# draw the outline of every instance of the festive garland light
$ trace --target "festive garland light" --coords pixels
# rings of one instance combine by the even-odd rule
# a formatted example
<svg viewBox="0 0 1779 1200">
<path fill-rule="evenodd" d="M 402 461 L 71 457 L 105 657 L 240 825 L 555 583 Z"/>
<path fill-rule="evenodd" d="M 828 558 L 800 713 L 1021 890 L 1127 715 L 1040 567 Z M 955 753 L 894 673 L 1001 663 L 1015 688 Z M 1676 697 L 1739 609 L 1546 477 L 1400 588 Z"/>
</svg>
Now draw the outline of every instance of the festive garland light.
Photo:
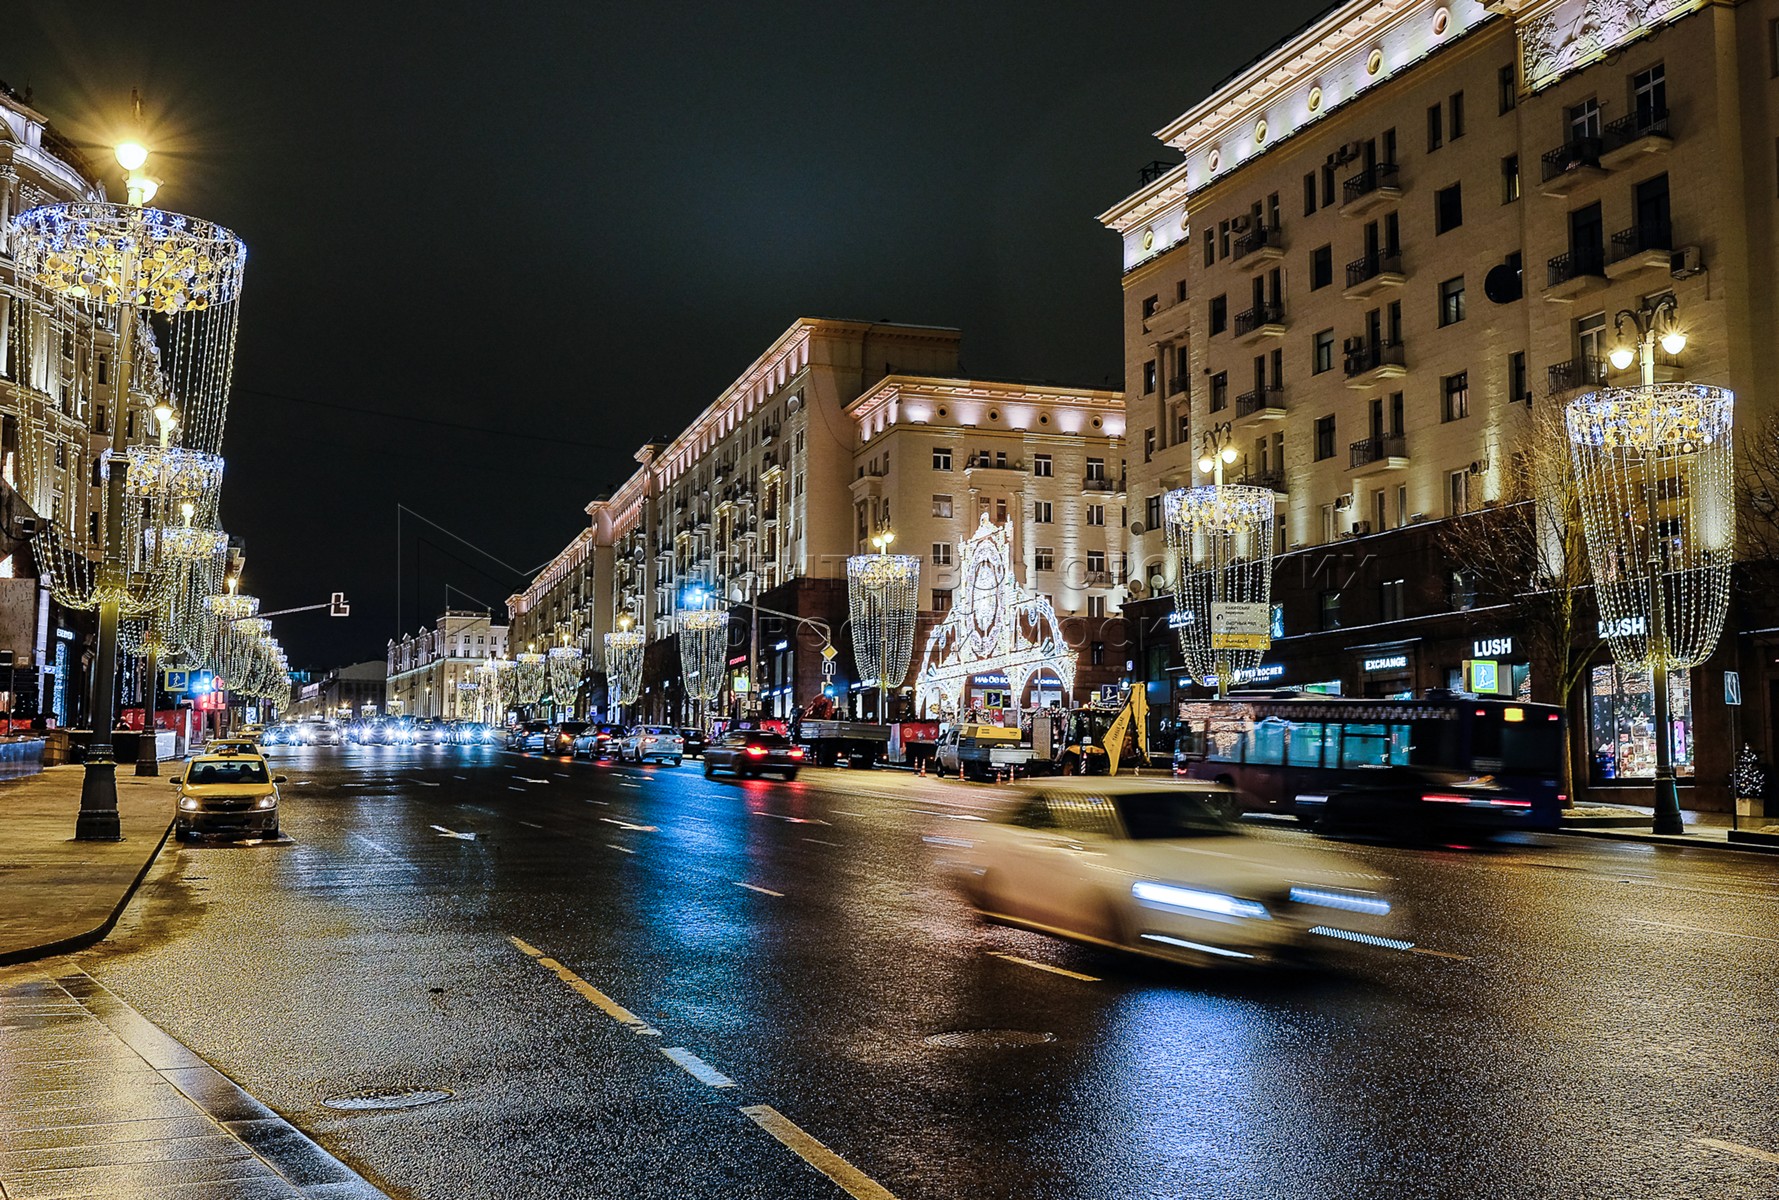
<svg viewBox="0 0 1779 1200">
<path fill-rule="evenodd" d="M 1270 645 L 1270 639 L 1249 639 L 1227 633 L 1220 626 L 1224 605 L 1263 605 L 1270 609 L 1277 496 L 1270 489 L 1242 485 L 1213 484 L 1173 490 L 1164 495 L 1164 525 L 1174 568 L 1175 623 L 1183 658 L 1194 679 L 1243 683 L 1250 679 Z"/>
<path fill-rule="evenodd" d="M 862 684 L 898 688 L 907 676 L 912 657 L 919 591 L 920 557 L 907 555 L 871 554 L 851 556 L 847 559 L 848 594 L 855 661 Z"/>
<path fill-rule="evenodd" d="M 550 691 L 555 707 L 564 709 L 572 708 L 582 678 L 584 657 L 579 647 L 562 645 L 551 647 L 547 652 L 546 669 Z"/>
<path fill-rule="evenodd" d="M 525 652 L 515 655 L 512 681 L 513 699 L 520 705 L 531 706 L 540 703 L 547 688 L 547 657 L 543 653 Z"/>
<path fill-rule="evenodd" d="M 209 222 L 158 209 L 108 203 L 76 202 L 40 206 L 22 213 L 12 221 L 12 251 L 19 274 L 52 292 L 111 305 L 121 304 L 167 314 L 201 310 L 234 301 L 240 289 L 246 253 L 244 244 L 231 231 Z"/>
<path fill-rule="evenodd" d="M 711 608 L 681 614 L 679 647 L 683 682 L 688 697 L 710 704 L 720 699 L 725 681 L 730 616 L 727 608 Z"/>
<path fill-rule="evenodd" d="M 1670 671 L 1703 663 L 1716 648 L 1727 612 L 1735 536 L 1733 477 L 1733 394 L 1726 389 L 1686 383 L 1604 389 L 1581 396 L 1566 406 L 1565 419 L 1582 502 L 1582 517 L 1604 636 L 1622 667 L 1638 671 L 1652 666 L 1652 583 L 1659 588 L 1663 657 Z"/>
<path fill-rule="evenodd" d="M 634 704 L 640 692 L 640 681 L 646 643 L 645 634 L 639 629 L 622 629 L 603 635 L 607 670 L 608 706 L 626 708 Z"/>
<path fill-rule="evenodd" d="M 507 709 L 512 701 L 515 676 L 515 666 L 511 659 L 487 659 L 475 669 L 483 721 L 494 722 L 504 720 Z"/>
</svg>

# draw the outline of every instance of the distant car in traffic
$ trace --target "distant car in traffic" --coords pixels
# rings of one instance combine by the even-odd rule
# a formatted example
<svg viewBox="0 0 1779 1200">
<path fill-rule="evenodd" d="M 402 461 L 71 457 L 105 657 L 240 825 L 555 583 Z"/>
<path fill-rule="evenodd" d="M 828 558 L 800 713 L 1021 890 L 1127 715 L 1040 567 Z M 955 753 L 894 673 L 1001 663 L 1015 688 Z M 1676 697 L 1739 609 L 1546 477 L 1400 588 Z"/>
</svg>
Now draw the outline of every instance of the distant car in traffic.
<svg viewBox="0 0 1779 1200">
<path fill-rule="evenodd" d="M 589 727 L 589 722 L 576 720 L 560 721 L 551 728 L 548 744 L 548 753 L 562 755 L 571 755 L 576 737 Z"/>
<path fill-rule="evenodd" d="M 609 723 L 592 723 L 575 737 L 571 754 L 575 757 L 584 757 L 596 760 L 615 756 L 623 731 L 622 727 Z"/>
<path fill-rule="evenodd" d="M 438 718 L 420 718 L 413 724 L 409 740 L 411 744 L 425 746 L 439 746 L 449 744 L 451 740 L 450 731 L 444 721 Z"/>
<path fill-rule="evenodd" d="M 264 757 L 254 754 L 204 755 L 189 760 L 182 773 L 169 781 L 177 790 L 175 834 L 180 839 L 206 834 L 237 833 L 275 839 L 280 833 L 279 798 L 278 785 L 287 781 L 283 775 L 271 775 Z"/>
<path fill-rule="evenodd" d="M 343 742 L 343 735 L 338 725 L 332 722 L 305 722 L 298 726 L 294 740 L 300 745 L 315 746 L 340 746 Z"/>
<path fill-rule="evenodd" d="M 684 753 L 686 757 L 701 757 L 709 740 L 703 730 L 692 727 L 681 727 L 680 732 L 684 747 Z"/>
<path fill-rule="evenodd" d="M 638 725 L 628 730 L 619 741 L 616 756 L 619 762 L 633 761 L 640 765 L 649 760 L 664 762 L 676 767 L 680 765 L 684 756 L 683 737 L 676 728 L 669 726 Z"/>
<path fill-rule="evenodd" d="M 549 743 L 552 731 L 551 722 L 533 719 L 515 727 L 509 740 L 509 748 L 524 751 L 543 751 Z"/>
<path fill-rule="evenodd" d="M 208 752 L 215 755 L 256 754 L 260 753 L 260 746 L 253 738 L 239 735 L 233 735 L 213 740 L 207 748 Z"/>
<path fill-rule="evenodd" d="M 1102 779 L 1057 781 L 1023 788 L 988 820 L 962 823 L 929 840 L 974 906 L 987 918 L 1077 940 L 1193 964 L 1255 964 L 1298 960 L 1355 943 L 1406 949 L 1411 944 L 1394 937 L 1387 877 L 1356 870 L 1352 860 L 1259 838 L 1219 817 L 1225 785 L 1207 782 Z"/>
<path fill-rule="evenodd" d="M 794 780 L 804 761 L 804 748 L 792 743 L 783 735 L 755 730 L 729 732 L 706 747 L 703 756 L 704 776 L 713 778 L 720 769 L 740 777 L 755 777 L 767 774 L 777 774 L 787 781 Z"/>
</svg>

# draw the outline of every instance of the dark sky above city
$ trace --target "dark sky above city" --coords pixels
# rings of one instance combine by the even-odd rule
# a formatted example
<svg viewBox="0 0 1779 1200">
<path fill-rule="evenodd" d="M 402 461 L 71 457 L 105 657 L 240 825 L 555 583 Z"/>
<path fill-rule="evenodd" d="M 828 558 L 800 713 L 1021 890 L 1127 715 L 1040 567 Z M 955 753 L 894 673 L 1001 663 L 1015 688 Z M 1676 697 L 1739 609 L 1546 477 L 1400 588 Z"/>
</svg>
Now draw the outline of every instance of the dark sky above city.
<svg viewBox="0 0 1779 1200">
<path fill-rule="evenodd" d="M 1118 387 L 1121 376 L 1118 240 L 1093 218 L 1137 186 L 1140 167 L 1167 154 L 1151 135 L 1229 73 L 1325 7 L 1323 0 L 1272 0 L 1247 7 L 1173 2 L 625 4 L 556 2 L 298 5 L 33 1 L 11 11 L 0 76 L 116 175 L 107 147 L 127 131 L 130 88 L 141 88 L 160 206 L 225 223 L 249 244 L 223 506 L 225 528 L 247 542 L 246 586 L 274 610 L 348 593 L 352 617 L 294 616 L 275 623 L 295 666 L 321 668 L 382 654 L 386 639 L 451 605 L 494 608 L 584 525 L 584 503 L 629 475 L 634 450 L 653 434 L 677 432 L 799 315 L 959 326 L 969 374 Z"/>
</svg>

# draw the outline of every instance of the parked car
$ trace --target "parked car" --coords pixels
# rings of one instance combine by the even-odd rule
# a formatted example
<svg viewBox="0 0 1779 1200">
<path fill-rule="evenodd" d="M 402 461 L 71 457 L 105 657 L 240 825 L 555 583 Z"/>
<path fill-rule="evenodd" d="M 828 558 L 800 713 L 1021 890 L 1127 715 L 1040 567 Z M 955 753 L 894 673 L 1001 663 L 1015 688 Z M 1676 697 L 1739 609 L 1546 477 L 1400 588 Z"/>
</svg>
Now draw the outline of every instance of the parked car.
<svg viewBox="0 0 1779 1200">
<path fill-rule="evenodd" d="M 731 731 L 706 747 L 702 758 L 705 777 L 714 777 L 718 770 L 728 771 L 738 777 L 755 777 L 766 774 L 779 774 L 787 781 L 794 780 L 804 760 L 804 749 L 782 735 L 757 730 Z"/>
<path fill-rule="evenodd" d="M 629 729 L 619 741 L 616 757 L 620 762 L 628 760 L 640 764 L 651 759 L 678 767 L 684 758 L 683 738 L 678 730 L 669 726 L 639 726 Z"/>
<path fill-rule="evenodd" d="M 551 728 L 548 749 L 549 753 L 561 755 L 572 755 L 575 738 L 589 727 L 589 722 L 576 720 L 558 722 Z"/>
<path fill-rule="evenodd" d="M 1220 817 L 1228 786 L 1211 782 L 1077 779 L 1024 786 L 986 821 L 971 821 L 930 840 L 941 851 L 942 863 L 981 914 L 992 920 L 1180 962 L 1229 965 L 1295 961 L 1357 943 L 1405 950 L 1412 944 L 1394 936 L 1388 877 L 1355 869 L 1352 860 L 1254 836 Z"/>
<path fill-rule="evenodd" d="M 201 754 L 188 762 L 183 772 L 169 781 L 177 790 L 175 835 L 181 839 L 212 833 L 239 833 L 274 839 L 280 832 L 278 785 L 287 781 L 285 776 L 270 774 L 266 760 L 258 754 L 239 753 L 224 755 Z"/>
<path fill-rule="evenodd" d="M 707 737 L 703 730 L 691 727 L 682 727 L 680 731 L 684 746 L 684 753 L 686 757 L 702 757 L 707 744 Z"/>
<path fill-rule="evenodd" d="M 608 723 L 594 723 L 587 726 L 574 740 L 572 752 L 573 757 L 586 757 L 595 760 L 614 757 L 623 732 L 620 726 Z"/>
</svg>

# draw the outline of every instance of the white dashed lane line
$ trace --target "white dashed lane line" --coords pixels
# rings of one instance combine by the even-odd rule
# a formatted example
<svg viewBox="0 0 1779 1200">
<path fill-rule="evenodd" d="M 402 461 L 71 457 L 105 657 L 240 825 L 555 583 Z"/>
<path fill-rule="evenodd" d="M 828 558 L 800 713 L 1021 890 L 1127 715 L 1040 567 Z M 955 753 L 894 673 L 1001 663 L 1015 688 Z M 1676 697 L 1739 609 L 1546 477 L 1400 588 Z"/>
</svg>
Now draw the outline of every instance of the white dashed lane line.
<svg viewBox="0 0 1779 1200">
<path fill-rule="evenodd" d="M 735 1081 L 726 1076 L 697 1055 L 682 1047 L 661 1047 L 660 1052 L 695 1078 L 713 1088 L 732 1088 L 737 1086 Z"/>
<path fill-rule="evenodd" d="M 609 848 L 622 853 L 634 855 L 636 851 L 611 843 L 604 843 Z"/>
<path fill-rule="evenodd" d="M 1084 982 L 1101 982 L 1099 977 L 1077 972 L 1003 952 L 991 952 L 991 956 L 1016 964 Z"/>
<path fill-rule="evenodd" d="M 779 898 L 783 897 L 784 893 L 747 883 L 736 881 L 735 886 L 766 895 Z"/>
</svg>

